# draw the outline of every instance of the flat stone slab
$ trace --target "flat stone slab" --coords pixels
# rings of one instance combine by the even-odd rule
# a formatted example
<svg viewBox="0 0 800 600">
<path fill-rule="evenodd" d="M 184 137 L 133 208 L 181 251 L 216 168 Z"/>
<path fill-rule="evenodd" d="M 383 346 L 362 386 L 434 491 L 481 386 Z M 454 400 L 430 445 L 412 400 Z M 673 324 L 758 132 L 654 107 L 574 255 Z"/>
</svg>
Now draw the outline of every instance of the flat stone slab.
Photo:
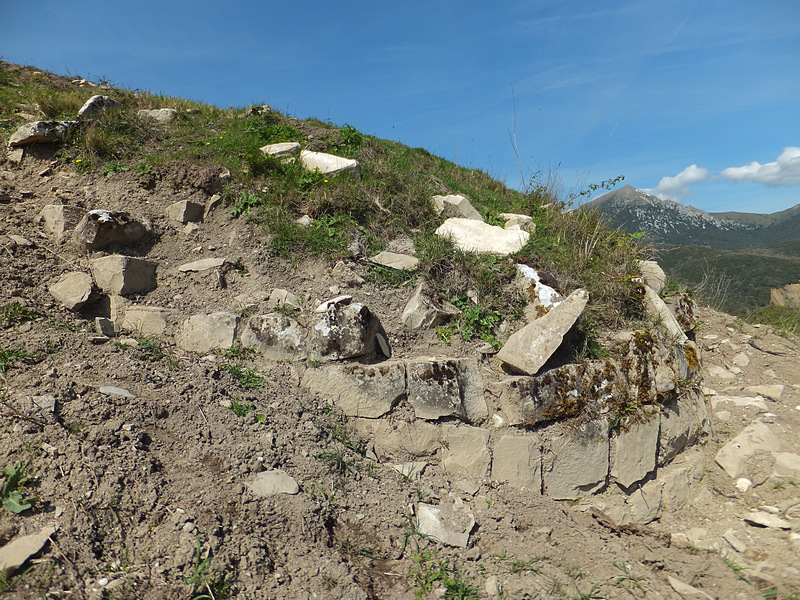
<svg viewBox="0 0 800 600">
<path fill-rule="evenodd" d="M 759 451 L 772 452 L 780 452 L 780 441 L 765 423 L 758 421 L 746 428 L 738 435 L 722 447 L 717 453 L 715 458 L 717 463 L 733 478 L 737 478 L 743 465 L 748 459 Z"/>
<path fill-rule="evenodd" d="M 324 174 L 331 175 L 343 172 L 350 172 L 356 174 L 360 174 L 360 166 L 357 160 L 340 157 L 330 154 L 305 150 L 300 151 L 300 160 L 305 168 L 312 171 L 317 170 Z"/>
<path fill-rule="evenodd" d="M 768 399 L 775 401 L 779 401 L 781 399 L 785 386 L 777 384 L 775 385 L 767 385 L 751 386 L 745 387 L 744 392 L 748 394 L 756 394 Z"/>
<path fill-rule="evenodd" d="M 74 311 L 80 310 L 89 299 L 93 289 L 93 282 L 92 278 L 89 274 L 81 272 L 73 272 L 64 274 L 56 281 L 48 287 L 49 293 L 69 310 Z"/>
<path fill-rule="evenodd" d="M 524 247 L 530 236 L 528 232 L 515 229 L 508 230 L 476 220 L 463 218 L 449 218 L 434 232 L 440 237 L 452 239 L 457 248 L 466 252 L 493 254 L 503 256 L 518 252 Z"/>
<path fill-rule="evenodd" d="M 192 316 L 183 323 L 181 330 L 175 341 L 184 350 L 203 353 L 215 348 L 231 348 L 234 342 L 238 318 L 236 314 L 227 312 L 218 312 L 210 314 L 200 314 Z"/>
<path fill-rule="evenodd" d="M 270 360 L 304 360 L 307 356 L 307 331 L 298 321 L 286 315 L 277 312 L 260 315 L 255 315 L 249 319 L 241 335 L 242 343 L 246 346 L 256 346 L 264 357 Z"/>
<path fill-rule="evenodd" d="M 437 214 L 442 214 L 446 217 L 464 218 L 483 222 L 483 219 L 478 211 L 474 208 L 466 197 L 462 195 L 436 195 L 432 197 L 432 203 Z"/>
<path fill-rule="evenodd" d="M 785 530 L 791 529 L 791 525 L 789 521 L 767 511 L 750 511 L 743 518 L 744 521 L 749 524 L 763 527 Z"/>
<path fill-rule="evenodd" d="M 35 143 L 57 142 L 65 136 L 69 128 L 75 125 L 77 121 L 36 121 L 21 125 L 11 136 L 8 143 L 9 147 L 15 147 Z"/>
<path fill-rule="evenodd" d="M 157 288 L 156 271 L 158 266 L 156 262 L 134 257 L 122 255 L 111 255 L 90 260 L 90 267 L 96 284 L 103 291 L 108 294 L 126 295 L 131 294 L 144 294 Z"/>
<path fill-rule="evenodd" d="M 0 574 L 9 574 L 19 568 L 31 557 L 40 552 L 50 538 L 59 528 L 53 525 L 44 527 L 37 533 L 17 538 L 6 544 L 0 550 Z"/>
<path fill-rule="evenodd" d="M 102 386 L 99 388 L 99 392 L 107 396 L 133 399 L 136 396 L 128 390 L 120 387 L 114 386 Z"/>
<path fill-rule="evenodd" d="M 452 474 L 480 479 L 486 477 L 491 461 L 491 455 L 488 447 L 490 436 L 489 430 L 477 427 L 447 425 L 444 429 L 443 436 L 447 445 L 443 453 L 443 465 L 446 471 Z"/>
<path fill-rule="evenodd" d="M 372 262 L 382 266 L 398 270 L 415 270 L 419 265 L 420 260 L 413 256 L 385 251 L 383 251 L 369 260 Z"/>
<path fill-rule="evenodd" d="M 487 416 L 488 411 L 483 393 L 483 385 L 476 359 L 466 359 L 421 357 L 407 361 L 407 375 L 408 399 L 418 418 L 430 420 L 453 416 L 473 422 L 478 421 Z"/>
<path fill-rule="evenodd" d="M 176 109 L 168 108 L 163 108 L 159 109 L 142 109 L 137 112 L 137 116 L 142 119 L 150 120 L 159 123 L 168 123 L 174 120 L 179 114 Z"/>
<path fill-rule="evenodd" d="M 253 480 L 245 484 L 256 497 L 268 497 L 280 494 L 286 494 L 293 495 L 299 493 L 299 486 L 294 478 L 284 471 L 279 469 L 258 473 Z"/>
<path fill-rule="evenodd" d="M 177 269 L 181 272 L 199 272 L 223 266 L 226 262 L 228 258 L 215 257 L 207 258 L 180 265 Z"/>
<path fill-rule="evenodd" d="M 301 149 L 301 145 L 297 142 L 281 142 L 279 143 L 269 144 L 260 148 L 260 151 L 265 154 L 277 158 L 289 158 L 299 156 Z"/>
<path fill-rule="evenodd" d="M 502 482 L 512 486 L 531 491 L 535 493 L 541 493 L 542 484 L 541 467 L 541 443 L 538 436 L 531 434 L 526 436 L 512 435 L 504 435 L 497 440 L 494 447 L 491 476 L 492 480 Z"/>
<path fill-rule="evenodd" d="M 525 326 L 510 337 L 496 356 L 517 371 L 529 375 L 534 375 L 547 361 L 563 342 L 563 338 L 582 314 L 589 297 L 588 291 L 581 288 L 573 292 L 562 302 L 551 309 L 548 313 Z"/>
</svg>

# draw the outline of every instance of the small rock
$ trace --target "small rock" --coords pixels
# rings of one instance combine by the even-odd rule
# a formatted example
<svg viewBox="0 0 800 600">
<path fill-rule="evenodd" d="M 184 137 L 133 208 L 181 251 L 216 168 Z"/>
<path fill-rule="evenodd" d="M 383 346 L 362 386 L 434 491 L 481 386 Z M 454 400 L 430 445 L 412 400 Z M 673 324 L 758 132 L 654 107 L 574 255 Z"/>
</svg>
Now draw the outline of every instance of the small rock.
<svg viewBox="0 0 800 600">
<path fill-rule="evenodd" d="M 423 503 L 419 503 L 416 510 L 417 520 L 417 528 L 421 533 L 447 545 L 467 548 L 469 540 L 469 535 L 475 524 L 475 520 L 469 509 L 464 507 L 460 509 L 453 504 L 440 505 L 439 507 Z"/>
<path fill-rule="evenodd" d="M 179 272 L 200 272 L 223 266 L 227 260 L 226 258 L 216 257 L 199 260 L 183 264 L 178 267 Z"/>
<path fill-rule="evenodd" d="M 667 578 L 670 585 L 679 595 L 683 600 L 715 600 L 713 597 L 699 589 L 689 585 L 673 577 L 668 575 Z"/>
<path fill-rule="evenodd" d="M 30 398 L 34 405 L 38 407 L 41 410 L 52 412 L 56 411 L 55 410 L 56 402 L 56 398 L 51 395 L 43 395 L 39 396 L 34 396 L 30 397 Z"/>
<path fill-rule="evenodd" d="M 178 116 L 178 112 L 176 109 L 168 108 L 162 108 L 160 109 L 156 109 L 148 110 L 144 109 L 137 112 L 137 116 L 142 119 L 150 120 L 159 123 L 163 124 L 171 122 Z"/>
<path fill-rule="evenodd" d="M 275 469 L 274 470 L 261 472 L 257 474 L 253 480 L 245 484 L 256 497 L 267 497 L 279 494 L 286 494 L 293 495 L 299 493 L 299 487 L 295 479 L 283 470 Z"/>
<path fill-rule="evenodd" d="M 373 262 L 380 265 L 397 270 L 413 270 L 417 268 L 420 261 L 415 257 L 407 255 L 384 251 L 369 259 Z"/>
<path fill-rule="evenodd" d="M 791 529 L 791 525 L 788 521 L 766 511 L 752 511 L 748 513 L 742 518 L 746 523 L 757 526 L 778 529 L 787 530 Z"/>
<path fill-rule="evenodd" d="M 94 95 L 86 101 L 84 105 L 78 111 L 77 116 L 83 118 L 92 118 L 97 116 L 106 110 L 118 104 L 118 102 L 108 96 L 100 95 Z"/>
<path fill-rule="evenodd" d="M 49 540 L 50 536 L 58 530 L 58 526 L 48 526 L 41 529 L 38 533 L 24 536 L 17 538 L 6 544 L 0 550 L 0 574 L 5 575 L 9 575 L 24 564 L 28 559 L 39 552 Z"/>
<path fill-rule="evenodd" d="M 745 493 L 752 488 L 753 483 L 750 479 L 744 478 L 738 478 L 735 483 L 735 485 L 740 492 Z"/>
<path fill-rule="evenodd" d="M 99 392 L 110 397 L 135 398 L 135 395 L 126 389 L 120 387 L 114 386 L 102 386 L 99 388 Z"/>
</svg>

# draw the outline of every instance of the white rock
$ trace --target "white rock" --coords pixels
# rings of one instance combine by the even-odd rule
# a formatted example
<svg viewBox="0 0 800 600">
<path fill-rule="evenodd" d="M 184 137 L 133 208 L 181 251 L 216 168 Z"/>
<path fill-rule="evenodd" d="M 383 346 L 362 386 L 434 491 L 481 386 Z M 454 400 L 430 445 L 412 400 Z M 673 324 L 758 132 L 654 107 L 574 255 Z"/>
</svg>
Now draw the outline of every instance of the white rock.
<svg viewBox="0 0 800 600">
<path fill-rule="evenodd" d="M 750 479 L 746 478 L 738 478 L 735 482 L 735 486 L 740 492 L 745 493 L 752 488 L 753 483 Z"/>
<path fill-rule="evenodd" d="M 8 575 L 20 567 L 31 557 L 38 553 L 49 540 L 50 536 L 58 530 L 58 526 L 46 526 L 37 533 L 17 538 L 6 544 L 0 550 L 0 574 L 4 575 Z"/>
<path fill-rule="evenodd" d="M 48 290 L 53 297 L 65 306 L 68 310 L 75 311 L 80 310 L 89 299 L 91 295 L 93 287 L 93 283 L 92 278 L 89 274 L 80 272 L 65 273 L 57 280 L 48 287 Z"/>
<path fill-rule="evenodd" d="M 431 297 L 425 294 L 424 289 L 424 283 L 420 283 L 415 290 L 414 293 L 406 305 L 401 316 L 401 320 L 405 326 L 411 329 L 424 329 L 434 327 L 445 322 L 458 313 L 458 309 L 448 303 L 438 307 Z"/>
<path fill-rule="evenodd" d="M 652 289 L 656 294 L 660 294 L 663 290 L 666 284 L 666 276 L 663 270 L 656 261 L 650 260 L 643 260 L 638 263 L 640 273 L 646 285 Z"/>
<path fill-rule="evenodd" d="M 764 411 L 767 411 L 767 406 L 763 399 L 755 397 L 722 396 L 721 396 L 716 396 L 711 399 L 713 409 L 714 408 L 721 404 L 731 404 L 742 407 L 749 407 Z"/>
<path fill-rule="evenodd" d="M 432 202 L 436 213 L 449 217 L 472 219 L 472 220 L 483 221 L 481 215 L 471 204 L 465 196 L 461 195 L 436 195 L 432 197 Z"/>
<path fill-rule="evenodd" d="M 99 95 L 94 95 L 86 101 L 82 107 L 78 110 L 77 117 L 87 118 L 91 118 L 105 111 L 105 109 L 112 107 L 119 104 L 109 96 Z"/>
<path fill-rule="evenodd" d="M 282 142 L 266 145 L 260 148 L 261 152 L 274 157 L 283 159 L 296 157 L 300 154 L 301 146 L 299 142 Z"/>
<path fill-rule="evenodd" d="M 360 174 L 360 166 L 357 160 L 340 157 L 330 154 L 305 150 L 300 151 L 300 160 L 305 168 L 312 171 L 317 170 L 323 174 L 332 175 L 344 172 L 350 172 L 357 175 Z"/>
<path fill-rule="evenodd" d="M 495 481 L 504 482 L 510 485 L 537 493 L 541 493 L 542 480 L 541 471 L 541 455 L 539 438 L 533 434 L 523 436 L 514 436 L 510 435 L 502 436 L 494 443 L 491 477 Z"/>
<path fill-rule="evenodd" d="M 776 452 L 780 451 L 780 441 L 765 423 L 758 421 L 746 428 L 738 435 L 722 447 L 716 454 L 716 462 L 733 478 L 737 477 L 741 468 L 749 458 L 759 451 Z"/>
<path fill-rule="evenodd" d="M 132 399 L 136 397 L 136 396 L 126 389 L 120 387 L 114 386 L 102 386 L 99 388 L 99 392 L 107 396 L 114 397 L 127 398 Z"/>
<path fill-rule="evenodd" d="M 233 346 L 238 318 L 237 314 L 226 312 L 217 312 L 210 314 L 200 314 L 190 317 L 184 322 L 176 339 L 178 346 L 185 350 L 202 353 L 207 352 L 213 348 L 229 348 Z"/>
<path fill-rule="evenodd" d="M 423 472 L 427 465 L 427 463 L 423 461 L 413 461 L 404 463 L 391 465 L 393 469 L 400 473 L 404 477 L 409 480 L 418 480 L 422 477 Z"/>
<path fill-rule="evenodd" d="M 72 231 L 86 214 L 85 210 L 81 208 L 73 206 L 51 204 L 44 206 L 37 220 L 42 226 L 47 233 L 59 241 L 68 233 Z"/>
<path fill-rule="evenodd" d="M 166 215 L 168 219 L 183 224 L 202 221 L 206 209 L 205 205 L 186 200 L 182 200 L 171 204 L 166 210 Z"/>
<path fill-rule="evenodd" d="M 491 459 L 488 445 L 490 434 L 488 430 L 476 427 L 447 425 L 443 431 L 443 436 L 447 445 L 443 452 L 443 466 L 449 473 L 481 479 L 487 475 Z"/>
<path fill-rule="evenodd" d="M 685 583 L 667 574 L 667 578 L 670 585 L 683 600 L 715 600 L 715 598 L 699 589 Z"/>
<path fill-rule="evenodd" d="M 293 495 L 299 493 L 299 487 L 295 479 L 283 470 L 277 469 L 266 471 L 257 474 L 253 480 L 245 484 L 256 497 L 267 497 L 279 494 L 286 494 Z"/>
<path fill-rule="evenodd" d="M 750 358 L 745 352 L 741 352 L 735 356 L 731 360 L 732 363 L 738 367 L 747 367 L 750 363 Z"/>
<path fill-rule="evenodd" d="M 535 232 L 535 223 L 532 222 L 532 217 L 527 215 L 511 213 L 500 213 L 499 217 L 505 221 L 504 229 L 521 229 L 532 234 Z"/>
<path fill-rule="evenodd" d="M 156 273 L 158 263 L 144 259 L 121 255 L 112 255 L 90 260 L 90 265 L 94 279 L 98 287 L 105 293 L 119 295 L 144 294 L 157 288 Z"/>
<path fill-rule="evenodd" d="M 784 391 L 785 385 L 771 385 L 749 386 L 744 389 L 744 392 L 750 394 L 756 394 L 776 402 L 780 400 Z"/>
<path fill-rule="evenodd" d="M 791 529 L 791 525 L 788 521 L 766 511 L 752 511 L 747 513 L 743 519 L 748 524 L 770 528 L 786 530 Z"/>
<path fill-rule="evenodd" d="M 120 325 L 122 329 L 135 332 L 139 335 L 146 336 L 161 336 L 166 332 L 167 328 L 166 316 L 169 311 L 159 307 L 139 305 L 126 306 L 123 315 Z"/>
<path fill-rule="evenodd" d="M 179 272 L 200 272 L 211 269 L 221 267 L 227 262 L 227 258 L 217 257 L 211 257 L 183 264 L 178 267 Z"/>
<path fill-rule="evenodd" d="M 494 254 L 503 256 L 518 252 L 524 247 L 530 236 L 528 232 L 514 229 L 508 230 L 479 221 L 471 219 L 459 218 L 448 218 L 435 232 L 439 237 L 452 238 L 456 247 L 465 252 Z"/>
<path fill-rule="evenodd" d="M 419 265 L 420 260 L 413 256 L 385 251 L 383 251 L 370 259 L 370 261 L 382 266 L 398 270 L 415 270 Z"/>
<path fill-rule="evenodd" d="M 451 505 L 438 507 L 420 502 L 416 508 L 417 528 L 420 532 L 444 544 L 456 547 L 467 547 L 469 542 L 469 535 L 475 524 L 475 520 L 471 512 L 466 508 L 459 509 Z"/>
<path fill-rule="evenodd" d="M 648 286 L 644 286 L 645 292 L 644 302 L 646 311 L 650 318 L 662 324 L 675 341 L 682 344 L 688 339 L 673 313 L 669 308 L 653 289 Z"/>
<path fill-rule="evenodd" d="M 154 121 L 158 123 L 168 123 L 174 120 L 178 116 L 178 112 L 176 109 L 168 108 L 162 108 L 160 109 L 153 109 L 149 110 L 145 109 L 140 110 L 136 113 L 139 118 Z"/>
<path fill-rule="evenodd" d="M 69 129 L 77 123 L 76 121 L 36 121 L 21 125 L 17 129 L 10 137 L 8 143 L 9 147 L 13 147 L 36 143 L 41 143 L 56 142 L 62 139 L 66 134 Z"/>
</svg>

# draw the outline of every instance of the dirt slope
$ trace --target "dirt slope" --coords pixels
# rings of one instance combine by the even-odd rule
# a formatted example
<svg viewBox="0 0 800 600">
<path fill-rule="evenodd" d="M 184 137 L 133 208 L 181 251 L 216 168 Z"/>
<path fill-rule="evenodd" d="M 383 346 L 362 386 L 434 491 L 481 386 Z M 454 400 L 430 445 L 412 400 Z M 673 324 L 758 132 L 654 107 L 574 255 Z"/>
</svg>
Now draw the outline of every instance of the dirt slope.
<svg viewBox="0 0 800 600">
<path fill-rule="evenodd" d="M 269 255 L 263 233 L 254 225 L 232 218 L 225 206 L 214 209 L 196 234 L 187 235 L 164 219 L 164 208 L 179 199 L 208 200 L 217 174 L 177 164 L 150 174 L 77 175 L 68 167 L 50 164 L 45 148 L 38 157 L 27 155 L 20 166 L 6 161 L 0 168 L 6 199 L 0 207 L 0 306 L 23 305 L 38 315 L 32 320 L 4 318 L 0 349 L 24 354 L 6 359 L 0 413 L 0 467 L 22 461 L 34 479 L 35 507 L 21 514 L 0 513 L 0 545 L 53 523 L 59 528 L 43 551 L 5 584 L 7 598 L 411 598 L 415 597 L 596 598 L 704 598 L 676 593 L 669 576 L 719 599 L 762 598 L 761 591 L 776 589 L 775 599 L 800 591 L 798 548 L 789 531 L 753 528 L 741 522 L 742 511 L 763 504 L 773 505 L 799 496 L 795 481 L 765 477 L 744 494 L 712 461 L 717 448 L 759 415 L 735 406 L 727 423 L 715 421 L 713 437 L 699 451 L 706 454 L 706 477 L 686 508 L 644 528 L 619 526 L 593 518 L 586 502 L 561 503 L 487 482 L 475 493 L 450 494 L 455 485 L 434 474 L 415 481 L 351 451 L 358 444 L 345 419 L 300 388 L 294 366 L 279 362 L 259 371 L 265 387 L 246 389 L 226 368 L 224 355 L 190 356 L 165 341 L 131 347 L 113 342 L 95 343 L 90 311 L 75 316 L 57 305 L 46 288 L 62 272 L 87 269 L 87 258 L 45 236 L 35 221 L 42 207 L 51 203 L 124 210 L 153 221 L 156 242 L 125 250 L 159 262 L 159 288 L 140 300 L 175 310 L 177 315 L 239 309 L 279 286 L 307 298 L 308 306 L 338 293 L 352 293 L 381 317 L 396 355 L 475 355 L 482 342 L 445 344 L 429 333 L 404 332 L 398 317 L 411 290 L 368 284 L 352 289 L 330 275 L 330 265 L 316 260 L 293 264 Z M 784 451 L 798 453 L 800 363 L 795 346 L 763 330 L 731 330 L 732 318 L 708 311 L 699 337 L 718 335 L 719 346 L 704 342 L 709 360 L 727 362 L 729 348 L 747 350 L 752 360 L 726 387 L 782 382 L 786 392 L 759 417 L 779 426 Z M 419 500 L 468 503 L 478 523 L 469 550 L 442 547 L 414 533 L 408 508 Z M 256 499 L 244 485 L 254 473 L 273 468 L 286 470 L 298 481 L 301 493 Z M 223 272 L 224 288 L 216 272 L 178 273 L 177 265 L 208 255 L 236 260 L 240 268 Z M 731 527 L 749 546 L 731 566 L 716 552 L 703 551 Z M 30 397 L 54 395 L 56 410 L 39 409 Z M 133 398 L 100 392 L 103 385 L 125 388 Z M 251 403 L 254 410 L 240 417 L 228 406 Z M 26 237 L 31 247 L 12 241 L 8 234 Z M 747 562 L 760 574 L 738 570 Z M 800 522 L 796 512 L 789 515 L 796 531 Z M 717 381 L 706 383 L 723 393 Z"/>
</svg>

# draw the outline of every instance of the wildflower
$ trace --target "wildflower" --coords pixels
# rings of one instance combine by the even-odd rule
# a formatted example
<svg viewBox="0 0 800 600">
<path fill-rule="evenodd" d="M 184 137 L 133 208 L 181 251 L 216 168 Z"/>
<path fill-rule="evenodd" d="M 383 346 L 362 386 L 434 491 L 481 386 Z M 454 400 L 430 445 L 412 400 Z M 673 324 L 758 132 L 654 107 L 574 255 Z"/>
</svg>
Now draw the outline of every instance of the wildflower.
<svg viewBox="0 0 800 600">
<path fill-rule="evenodd" d="M 77 163 L 82 162 L 82 159 L 78 158 L 80 159 L 76 159 L 75 162 Z"/>
</svg>

